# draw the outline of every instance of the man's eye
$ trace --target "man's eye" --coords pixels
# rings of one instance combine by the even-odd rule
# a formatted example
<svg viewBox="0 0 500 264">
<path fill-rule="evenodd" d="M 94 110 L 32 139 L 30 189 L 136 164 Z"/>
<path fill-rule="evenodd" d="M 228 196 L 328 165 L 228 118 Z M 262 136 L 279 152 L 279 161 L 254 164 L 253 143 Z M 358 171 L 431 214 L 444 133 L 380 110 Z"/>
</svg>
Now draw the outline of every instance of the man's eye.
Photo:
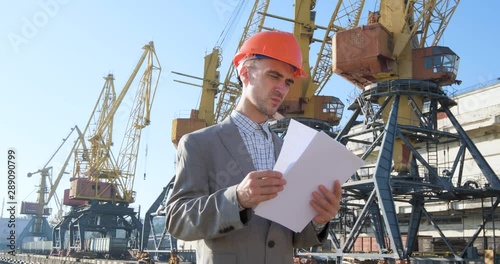
<svg viewBox="0 0 500 264">
<path fill-rule="evenodd" d="M 270 73 L 268 74 L 270 78 L 274 79 L 278 79 L 280 76 L 278 74 Z"/>
</svg>

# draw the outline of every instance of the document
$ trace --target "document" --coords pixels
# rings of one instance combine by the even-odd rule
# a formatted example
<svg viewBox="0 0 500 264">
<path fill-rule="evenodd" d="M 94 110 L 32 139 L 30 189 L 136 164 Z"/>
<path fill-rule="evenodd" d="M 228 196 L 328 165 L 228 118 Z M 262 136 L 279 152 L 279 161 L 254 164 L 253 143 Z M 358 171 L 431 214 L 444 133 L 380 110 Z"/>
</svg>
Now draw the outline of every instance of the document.
<svg viewBox="0 0 500 264">
<path fill-rule="evenodd" d="M 287 183 L 282 191 L 273 199 L 259 204 L 255 209 L 255 214 L 278 223 L 296 232 L 301 232 L 310 221 L 315 217 L 316 213 L 309 203 L 313 199 L 312 192 L 318 191 L 318 186 L 322 184 L 331 190 L 335 180 L 339 180 L 341 184 L 354 174 L 365 162 L 355 155 L 344 146 L 322 131 L 317 131 L 292 119 L 289 124 L 282 149 L 274 169 L 283 173 Z"/>
</svg>

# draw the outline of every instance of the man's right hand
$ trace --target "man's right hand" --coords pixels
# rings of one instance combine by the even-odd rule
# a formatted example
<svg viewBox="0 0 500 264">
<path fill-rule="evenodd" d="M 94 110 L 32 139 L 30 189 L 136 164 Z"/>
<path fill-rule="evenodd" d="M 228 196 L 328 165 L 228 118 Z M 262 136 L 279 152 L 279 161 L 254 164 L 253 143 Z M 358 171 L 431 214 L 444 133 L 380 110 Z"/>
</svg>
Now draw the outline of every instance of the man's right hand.
<svg viewBox="0 0 500 264">
<path fill-rule="evenodd" d="M 260 203 L 272 199 L 277 196 L 278 193 L 284 189 L 286 182 L 281 172 L 269 170 L 263 171 L 254 171 L 249 173 L 242 181 L 237 187 L 237 196 L 239 204 L 244 208 L 250 208 L 258 205 Z"/>
</svg>

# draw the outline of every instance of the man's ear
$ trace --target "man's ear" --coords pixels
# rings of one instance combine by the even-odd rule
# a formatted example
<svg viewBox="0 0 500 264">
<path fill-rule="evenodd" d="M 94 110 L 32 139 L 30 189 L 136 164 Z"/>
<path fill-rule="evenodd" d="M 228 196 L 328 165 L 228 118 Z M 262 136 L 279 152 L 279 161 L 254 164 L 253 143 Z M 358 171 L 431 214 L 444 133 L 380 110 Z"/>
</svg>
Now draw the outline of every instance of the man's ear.
<svg viewBox="0 0 500 264">
<path fill-rule="evenodd" d="M 244 66 L 241 67 L 239 75 L 241 82 L 245 87 L 249 80 L 249 74 L 248 67 L 244 65 Z"/>
</svg>

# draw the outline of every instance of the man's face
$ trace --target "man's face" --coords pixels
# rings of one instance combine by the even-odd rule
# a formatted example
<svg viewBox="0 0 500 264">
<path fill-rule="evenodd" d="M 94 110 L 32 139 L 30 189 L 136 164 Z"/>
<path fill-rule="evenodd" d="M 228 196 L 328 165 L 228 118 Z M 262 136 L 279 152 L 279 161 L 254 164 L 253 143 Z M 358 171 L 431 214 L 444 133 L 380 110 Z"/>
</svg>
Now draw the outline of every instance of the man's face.
<svg viewBox="0 0 500 264">
<path fill-rule="evenodd" d="M 246 101 L 247 107 L 252 109 L 246 109 L 255 113 L 245 113 L 250 115 L 254 114 L 258 115 L 259 113 L 266 118 L 275 114 L 278 108 L 285 98 L 290 88 L 294 82 L 294 70 L 292 66 L 286 63 L 272 59 L 261 59 L 257 60 L 253 60 L 246 63 L 246 74 L 242 79 L 245 84 L 245 88 L 243 90 L 243 95 L 242 99 Z"/>
</svg>

